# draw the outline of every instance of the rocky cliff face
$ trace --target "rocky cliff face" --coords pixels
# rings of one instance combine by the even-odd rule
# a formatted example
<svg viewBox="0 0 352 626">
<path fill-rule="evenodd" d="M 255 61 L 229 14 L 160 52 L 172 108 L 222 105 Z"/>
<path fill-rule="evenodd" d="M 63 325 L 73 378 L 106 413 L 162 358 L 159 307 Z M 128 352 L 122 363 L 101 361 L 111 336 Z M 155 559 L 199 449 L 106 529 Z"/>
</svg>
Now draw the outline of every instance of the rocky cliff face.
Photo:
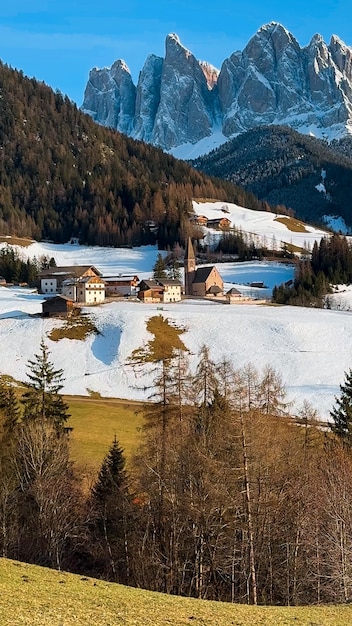
<svg viewBox="0 0 352 626">
<path fill-rule="evenodd" d="M 195 144 L 220 128 L 225 139 L 262 124 L 286 124 L 302 132 L 312 132 L 322 136 L 326 130 L 331 138 L 352 132 L 352 50 L 334 35 L 328 46 L 319 35 L 315 35 L 308 46 L 301 48 L 295 38 L 281 25 L 273 22 L 260 28 L 242 52 L 236 52 L 224 61 L 220 72 L 206 62 L 199 61 L 181 43 L 177 35 L 167 35 L 165 59 L 152 55 L 148 57 L 135 87 L 126 64 L 117 60 L 110 69 L 91 70 L 82 108 L 101 124 L 113 127 L 135 138 L 149 142 L 166 150 L 171 150 L 184 144 Z"/>
</svg>

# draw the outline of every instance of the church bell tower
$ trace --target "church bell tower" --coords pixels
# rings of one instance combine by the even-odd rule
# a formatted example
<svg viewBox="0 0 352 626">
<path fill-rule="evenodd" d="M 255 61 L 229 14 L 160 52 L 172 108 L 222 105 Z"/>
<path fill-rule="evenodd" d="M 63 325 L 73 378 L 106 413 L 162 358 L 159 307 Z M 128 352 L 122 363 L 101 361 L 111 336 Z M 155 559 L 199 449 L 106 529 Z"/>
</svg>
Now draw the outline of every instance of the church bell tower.
<svg viewBox="0 0 352 626">
<path fill-rule="evenodd" d="M 195 276 L 196 268 L 196 262 L 194 250 L 190 236 L 187 241 L 186 246 L 184 260 L 184 275 L 185 295 L 192 295 L 192 284 Z"/>
</svg>

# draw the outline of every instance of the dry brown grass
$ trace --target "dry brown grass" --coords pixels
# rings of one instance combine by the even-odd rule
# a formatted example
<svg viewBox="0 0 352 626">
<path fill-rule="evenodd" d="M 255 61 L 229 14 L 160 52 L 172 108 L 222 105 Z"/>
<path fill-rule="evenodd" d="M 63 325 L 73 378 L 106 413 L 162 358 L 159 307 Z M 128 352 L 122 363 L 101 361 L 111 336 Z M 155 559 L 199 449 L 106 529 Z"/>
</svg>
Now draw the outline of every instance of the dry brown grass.
<svg viewBox="0 0 352 626">
<path fill-rule="evenodd" d="M 15 236 L 1 236 L 0 234 L 0 243 L 7 243 L 10 245 L 15 245 L 23 247 L 27 247 L 33 243 L 34 243 L 34 240 L 26 238 L 23 238 Z"/>
<path fill-rule="evenodd" d="M 309 232 L 306 227 L 304 223 L 294 218 L 287 216 L 286 216 L 275 217 L 274 221 L 284 224 L 291 232 L 309 233 L 307 232 Z"/>
</svg>

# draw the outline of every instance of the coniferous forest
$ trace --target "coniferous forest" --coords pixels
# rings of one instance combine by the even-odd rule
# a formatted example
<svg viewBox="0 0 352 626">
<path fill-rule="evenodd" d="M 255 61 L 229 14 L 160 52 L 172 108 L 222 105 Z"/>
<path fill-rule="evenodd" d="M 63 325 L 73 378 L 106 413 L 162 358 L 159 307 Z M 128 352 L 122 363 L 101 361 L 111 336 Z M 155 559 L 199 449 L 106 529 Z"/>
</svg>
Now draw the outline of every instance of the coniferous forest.
<svg viewBox="0 0 352 626">
<path fill-rule="evenodd" d="M 161 315 L 149 320 L 149 330 L 161 325 L 165 331 L 162 342 L 154 340 L 132 354 L 129 365 L 139 372 L 138 379 L 143 385 L 143 371 L 148 363 L 153 371 L 153 394 L 144 409 L 144 425 L 138 454 L 127 463 L 116 434 L 94 480 L 89 487 L 70 458 L 67 406 L 61 397 L 62 371 L 53 369 L 47 347 L 42 341 L 40 352 L 28 362 L 29 382 L 19 403 L 12 387 L 4 382 L 0 388 L 1 435 L 0 440 L 0 547 L 2 556 L 162 592 L 202 598 L 254 604 L 289 605 L 349 602 L 352 592 L 352 475 L 351 420 L 352 411 L 351 372 L 347 374 L 328 429 L 321 429 L 316 412 L 306 403 L 295 413 L 288 402 L 280 376 L 270 366 L 259 372 L 252 364 L 235 371 L 227 361 L 214 362 L 206 345 L 200 349 L 196 370 L 190 373 L 188 354 L 181 337 L 183 331 L 172 326 Z"/>
<path fill-rule="evenodd" d="M 192 198 L 209 198 L 232 201 L 257 209 L 263 208 L 263 203 L 229 182 L 212 179 L 159 150 L 144 143 L 135 141 L 119 133 L 95 124 L 90 117 L 84 114 L 66 97 L 20 72 L 0 63 L 0 229 L 2 233 L 51 240 L 57 243 L 67 242 L 71 237 L 78 237 L 82 243 L 119 246 L 155 243 L 157 239 L 160 248 L 172 247 L 176 242 L 183 242 L 189 233 L 188 219 Z"/>
<path fill-rule="evenodd" d="M 281 285 L 274 288 L 272 299 L 274 303 L 302 306 L 329 307 L 329 300 L 327 294 L 331 293 L 334 285 L 352 283 L 352 247 L 347 238 L 334 233 L 330 238 L 324 236 L 319 243 L 315 242 L 313 247 L 311 256 L 300 259 L 296 264 L 294 285 Z"/>
</svg>

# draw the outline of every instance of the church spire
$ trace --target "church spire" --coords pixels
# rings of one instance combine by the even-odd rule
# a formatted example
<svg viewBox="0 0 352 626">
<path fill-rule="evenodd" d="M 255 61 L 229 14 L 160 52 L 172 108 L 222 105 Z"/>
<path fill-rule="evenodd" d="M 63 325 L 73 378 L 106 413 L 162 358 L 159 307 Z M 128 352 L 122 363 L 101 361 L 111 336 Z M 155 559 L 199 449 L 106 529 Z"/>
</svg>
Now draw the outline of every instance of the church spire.
<svg viewBox="0 0 352 626">
<path fill-rule="evenodd" d="M 185 295 L 192 295 L 192 285 L 194 278 L 196 270 L 196 262 L 194 250 L 191 239 L 189 236 L 186 245 L 184 260 L 184 275 Z"/>
</svg>

